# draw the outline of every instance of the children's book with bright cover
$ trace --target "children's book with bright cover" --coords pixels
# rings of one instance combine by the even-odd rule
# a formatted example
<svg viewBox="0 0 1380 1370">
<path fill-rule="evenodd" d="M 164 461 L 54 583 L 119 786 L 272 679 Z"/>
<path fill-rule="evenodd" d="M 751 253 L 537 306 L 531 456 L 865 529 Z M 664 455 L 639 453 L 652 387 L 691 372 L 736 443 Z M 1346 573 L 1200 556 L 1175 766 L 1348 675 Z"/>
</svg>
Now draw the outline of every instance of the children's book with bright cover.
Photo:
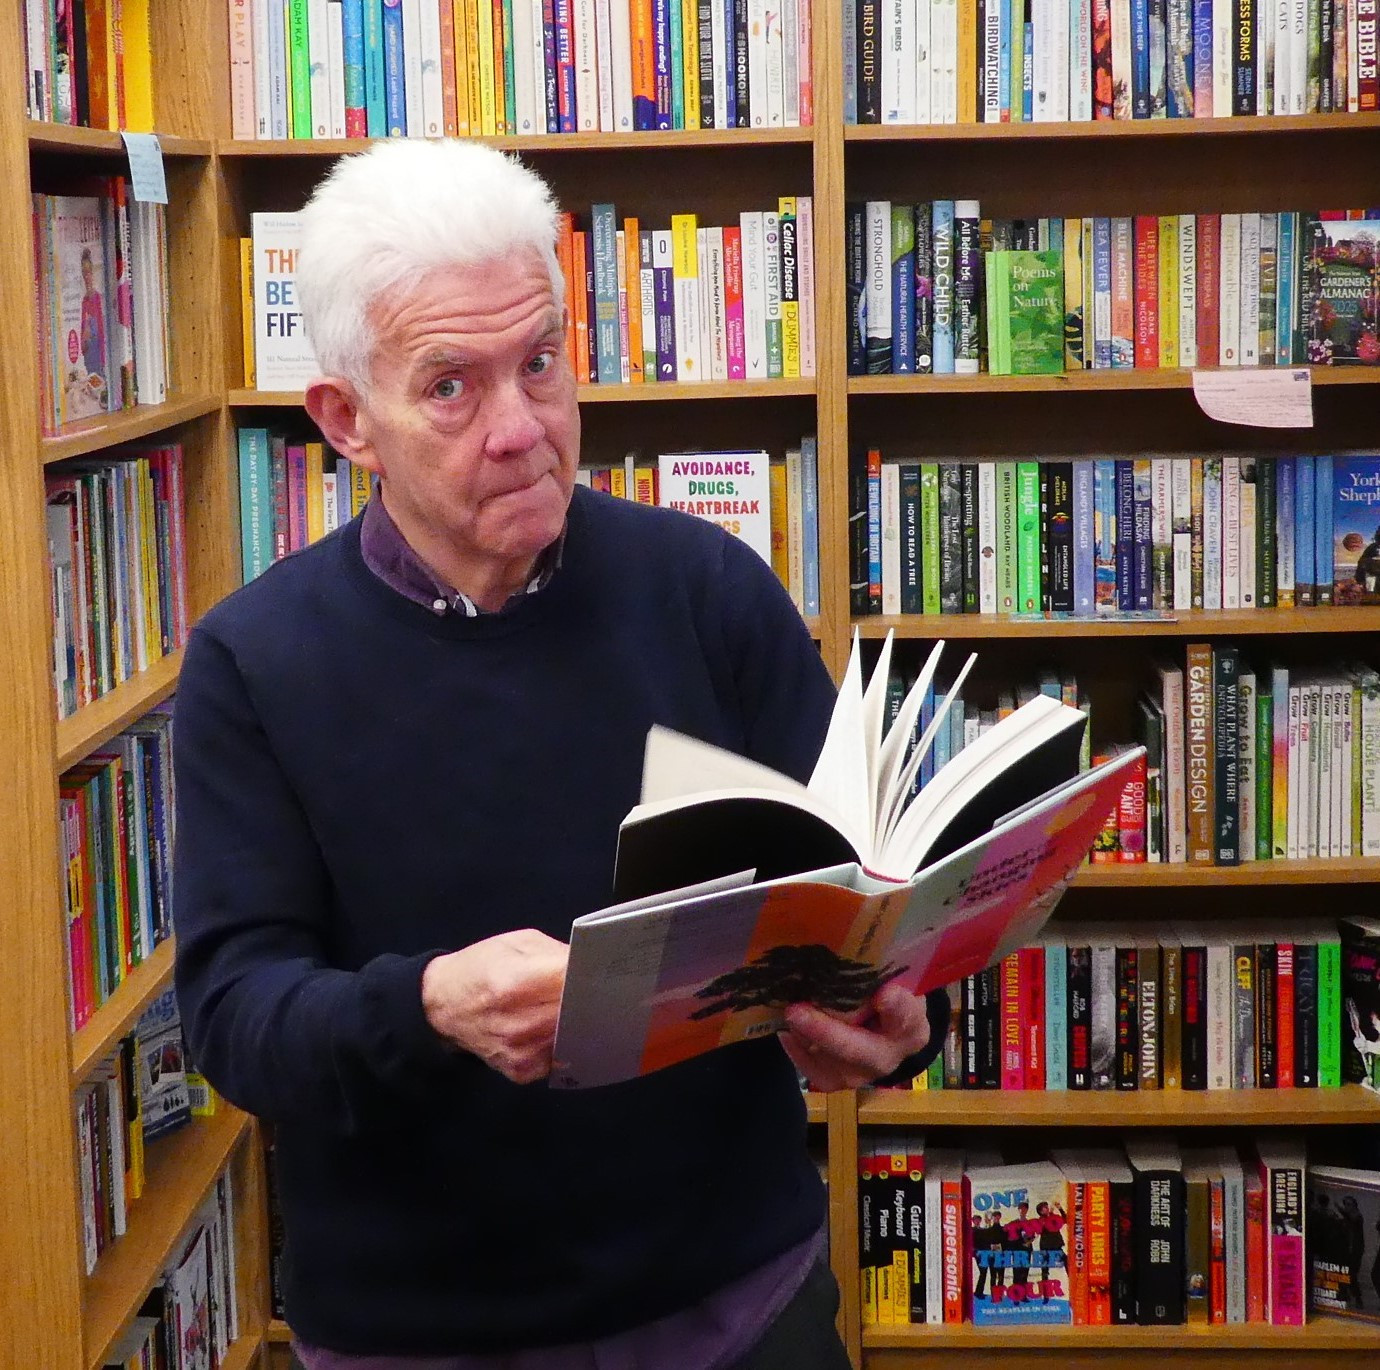
<svg viewBox="0 0 1380 1370">
<path fill-rule="evenodd" d="M 815 773 L 805 786 L 729 752 L 654 727 L 644 763 L 643 802 L 627 816 L 620 833 L 614 893 L 624 902 L 575 920 L 554 1051 L 553 1087 L 580 1088 L 633 1078 L 730 1044 L 781 1030 L 787 1004 L 807 1001 L 843 1015 L 861 1011 L 881 985 L 894 981 L 917 995 L 972 975 L 1036 936 L 1086 854 L 1141 749 L 1079 775 L 1078 754 L 1084 720 L 1080 712 L 1041 694 L 943 765 L 912 800 L 913 777 L 973 661 L 971 657 L 912 750 L 906 751 L 943 644 L 935 648 L 884 738 L 882 726 L 891 642 L 888 637 L 865 695 L 856 643 Z"/>
</svg>

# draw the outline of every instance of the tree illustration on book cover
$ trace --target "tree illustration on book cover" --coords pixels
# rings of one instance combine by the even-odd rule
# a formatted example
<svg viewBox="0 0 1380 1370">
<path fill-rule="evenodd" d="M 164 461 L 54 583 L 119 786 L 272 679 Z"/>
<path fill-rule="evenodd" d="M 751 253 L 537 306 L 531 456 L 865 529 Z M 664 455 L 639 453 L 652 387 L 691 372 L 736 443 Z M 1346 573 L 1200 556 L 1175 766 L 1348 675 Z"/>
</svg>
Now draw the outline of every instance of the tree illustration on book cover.
<svg viewBox="0 0 1380 1370">
<path fill-rule="evenodd" d="M 1309 225 L 1308 258 L 1308 281 L 1312 301 L 1306 359 L 1313 364 L 1380 364 L 1380 259 L 1376 253 L 1380 243 L 1380 220 L 1312 220 Z"/>
</svg>

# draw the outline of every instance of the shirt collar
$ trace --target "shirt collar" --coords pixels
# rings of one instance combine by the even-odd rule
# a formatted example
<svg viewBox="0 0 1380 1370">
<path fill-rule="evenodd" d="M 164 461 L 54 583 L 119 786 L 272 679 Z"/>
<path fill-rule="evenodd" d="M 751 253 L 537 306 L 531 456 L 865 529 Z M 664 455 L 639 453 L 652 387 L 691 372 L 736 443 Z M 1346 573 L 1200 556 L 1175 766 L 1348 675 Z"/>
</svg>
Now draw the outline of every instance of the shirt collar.
<svg viewBox="0 0 1380 1370">
<path fill-rule="evenodd" d="M 484 612 L 464 593 L 444 582 L 409 544 L 378 497 L 369 500 L 363 513 L 360 534 L 361 555 L 368 569 L 394 591 L 439 616 L 454 613 L 476 618 Z M 526 586 L 508 599 L 504 609 L 525 595 L 535 593 L 547 585 L 561 564 L 565 535 L 564 531 L 538 557 Z"/>
</svg>

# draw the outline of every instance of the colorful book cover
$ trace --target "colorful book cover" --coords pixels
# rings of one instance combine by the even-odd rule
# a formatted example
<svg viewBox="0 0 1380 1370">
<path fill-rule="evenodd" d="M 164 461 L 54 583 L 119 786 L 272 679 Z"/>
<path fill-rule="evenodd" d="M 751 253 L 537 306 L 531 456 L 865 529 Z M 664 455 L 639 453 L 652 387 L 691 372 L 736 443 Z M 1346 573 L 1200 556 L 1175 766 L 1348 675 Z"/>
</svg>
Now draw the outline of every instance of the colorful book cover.
<svg viewBox="0 0 1380 1370">
<path fill-rule="evenodd" d="M 1050 1161 L 1022 1165 L 969 1167 L 965 1177 L 972 1236 L 969 1268 L 970 1318 L 974 1326 L 1063 1325 L 1072 1324 L 1067 1258 L 1068 1185 L 1062 1171 Z"/>
<path fill-rule="evenodd" d="M 1380 1321 L 1380 1171 L 1310 1165 L 1308 1175 L 1308 1206 L 1307 1213 L 1310 1307 L 1316 1313 L 1332 1313 L 1373 1322 Z"/>
<path fill-rule="evenodd" d="M 295 271 L 300 235 L 300 216 L 295 213 L 256 213 L 251 216 L 255 334 L 255 374 L 260 390 L 283 391 L 302 390 L 318 373 L 315 357 L 308 341 L 296 295 Z"/>
<path fill-rule="evenodd" d="M 771 506 L 768 454 L 764 451 L 722 452 L 662 454 L 659 458 L 659 502 L 663 507 L 676 508 L 714 521 L 749 544 L 768 564 L 772 564 Z"/>
<path fill-rule="evenodd" d="M 1380 604 L 1380 457 L 1338 457 L 1333 460 L 1332 534 L 1333 538 L 1333 603 L 1341 605 Z"/>
<path fill-rule="evenodd" d="M 1002 352 L 1013 375 L 1058 374 L 1064 370 L 1064 271 L 1061 253 L 1050 251 L 1017 251 L 989 254 L 989 268 L 998 278 L 1004 299 L 1003 320 L 1007 334 L 1002 341 Z"/>
<path fill-rule="evenodd" d="M 1312 364 L 1380 364 L 1380 219 L 1336 220 L 1310 218 L 1306 221 L 1309 237 L 1305 244 L 1307 285 L 1311 307 L 1307 324 L 1307 361 Z"/>
<path fill-rule="evenodd" d="M 95 197 L 56 196 L 52 200 L 54 211 L 54 275 L 59 306 L 57 335 L 58 385 L 61 423 L 67 423 L 107 412 L 110 395 L 108 322 L 111 314 L 106 283 L 106 249 L 102 234 L 100 201 Z"/>
</svg>

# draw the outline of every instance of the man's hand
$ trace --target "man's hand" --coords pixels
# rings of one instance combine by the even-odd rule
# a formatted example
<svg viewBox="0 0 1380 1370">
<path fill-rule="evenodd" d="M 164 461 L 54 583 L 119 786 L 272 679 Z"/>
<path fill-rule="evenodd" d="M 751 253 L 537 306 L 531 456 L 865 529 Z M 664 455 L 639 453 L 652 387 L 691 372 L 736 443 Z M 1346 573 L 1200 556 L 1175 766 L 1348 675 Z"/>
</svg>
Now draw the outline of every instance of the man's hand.
<svg viewBox="0 0 1380 1370">
<path fill-rule="evenodd" d="M 784 1050 L 814 1091 L 857 1089 L 891 1073 L 909 1056 L 923 1049 L 929 1041 L 930 1031 L 925 997 L 913 995 L 899 985 L 889 984 L 876 993 L 854 1021 L 846 1021 L 804 1002 L 786 1008 L 788 1028 L 779 1035 Z"/>
<path fill-rule="evenodd" d="M 422 1002 L 426 1018 L 436 1032 L 521 1085 L 544 1078 L 550 1073 L 554 1035 L 569 953 L 568 945 L 532 928 L 507 932 L 433 959 L 425 968 L 421 982 Z"/>
</svg>

